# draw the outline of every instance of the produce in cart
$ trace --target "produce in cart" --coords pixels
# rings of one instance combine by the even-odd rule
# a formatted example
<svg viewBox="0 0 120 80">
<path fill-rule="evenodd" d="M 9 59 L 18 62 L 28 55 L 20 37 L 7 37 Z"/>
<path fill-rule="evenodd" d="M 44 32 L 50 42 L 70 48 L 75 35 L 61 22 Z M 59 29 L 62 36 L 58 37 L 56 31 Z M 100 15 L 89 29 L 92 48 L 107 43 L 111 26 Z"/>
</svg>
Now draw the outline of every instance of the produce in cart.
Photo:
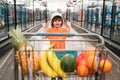
<svg viewBox="0 0 120 80">
<path fill-rule="evenodd" d="M 83 52 L 86 58 L 88 58 L 90 56 L 94 56 L 98 55 L 98 51 L 99 52 L 97 48 L 95 46 L 91 45 L 92 46 L 88 46 Z"/>
<path fill-rule="evenodd" d="M 77 66 L 76 70 L 78 75 L 81 76 L 88 76 L 90 74 L 95 74 L 97 66 L 97 65 L 100 65 L 98 67 L 98 72 L 100 75 L 103 71 L 103 73 L 107 73 L 110 72 L 111 68 L 112 70 L 112 64 L 111 60 L 107 57 L 106 58 L 105 54 L 103 54 L 98 51 L 98 49 L 97 48 L 93 46 L 89 46 L 89 47 L 80 53 L 79 54 L 76 59 Z M 98 60 L 97 62 L 98 58 L 98 54 L 100 53 L 101 55 L 100 59 L 100 63 L 98 64 Z"/>
<path fill-rule="evenodd" d="M 74 55 L 70 54 L 67 54 L 67 53 L 61 58 L 60 62 L 61 64 L 61 69 L 62 67 L 63 71 L 68 72 L 74 72 L 76 67 L 76 59 Z"/>
<path fill-rule="evenodd" d="M 9 32 L 9 34 L 11 37 L 11 41 L 13 45 L 15 48 L 16 49 L 19 51 L 21 48 L 22 50 L 26 47 L 24 46 L 27 45 L 28 41 L 22 33 L 20 29 L 20 28 L 17 27 L 16 29 L 11 29 L 13 30 Z M 28 48 L 31 50 L 33 48 Z"/>
<path fill-rule="evenodd" d="M 76 62 L 77 66 L 82 63 L 86 64 L 86 59 L 85 54 L 86 53 L 82 52 L 76 57 Z"/>
<path fill-rule="evenodd" d="M 43 74 L 50 78 L 54 78 L 58 76 L 58 73 L 49 65 L 47 57 L 47 53 L 49 49 L 49 48 L 50 47 L 47 46 L 43 47 L 40 51 L 40 58 L 39 58 L 41 70 L 42 70 Z"/>
<path fill-rule="evenodd" d="M 89 56 L 86 61 L 86 63 L 88 67 L 90 70 L 90 74 L 93 73 L 91 74 L 95 74 L 95 70 L 97 66 L 97 57 L 95 56 Z"/>
<path fill-rule="evenodd" d="M 23 72 L 25 73 L 23 74 L 27 74 L 29 70 L 29 66 L 30 67 L 32 68 L 32 72 L 36 72 L 40 70 L 39 59 L 38 53 L 34 51 L 26 52 L 28 51 L 21 51 L 20 53 L 16 54 L 16 60 L 19 62 L 17 63 L 21 64 Z M 20 62 L 21 62 L 22 63 L 20 63 Z"/>
<path fill-rule="evenodd" d="M 25 37 L 21 32 L 20 28 L 15 28 L 17 29 L 14 29 L 9 33 L 11 37 L 12 40 L 11 41 L 16 50 L 16 52 L 15 57 L 19 65 L 20 64 L 22 67 L 22 69 L 25 75 L 26 74 L 28 73 L 28 68 L 31 67 L 32 67 L 32 72 L 36 72 L 36 71 L 40 70 L 39 62 L 39 58 L 38 53 L 34 51 L 33 47 L 29 45 L 27 45 L 28 43 L 28 41 Z"/>
<path fill-rule="evenodd" d="M 104 71 L 102 72 L 107 73 L 111 71 L 112 69 L 112 61 L 108 58 L 104 59 L 106 58 L 102 58 L 100 62 L 100 70 L 101 72 Z"/>
<path fill-rule="evenodd" d="M 90 71 L 87 65 L 86 60 L 85 54 L 86 53 L 82 52 L 77 56 L 76 61 L 77 64 L 76 71 L 79 76 L 85 77 L 83 76 L 88 76 Z"/>
<path fill-rule="evenodd" d="M 82 63 L 80 63 L 77 67 L 76 71 L 79 76 L 83 77 L 88 76 L 90 71 L 86 64 Z"/>
<path fill-rule="evenodd" d="M 33 80 L 33 79 L 29 78 L 31 75 L 32 77 L 33 75 L 34 80 L 39 80 L 43 80 L 52 78 L 52 80 L 59 79 L 57 80 L 64 78 L 62 79 L 71 80 L 75 80 L 79 79 L 79 80 L 83 79 L 88 80 L 86 79 L 105 80 L 104 74 L 106 76 L 104 73 L 108 73 L 109 76 L 110 69 L 112 71 L 113 71 L 112 67 L 112 63 L 108 63 L 111 62 L 111 57 L 110 60 L 108 59 L 109 57 L 107 54 L 108 53 L 109 55 L 109 52 L 104 49 L 104 44 L 102 47 L 102 43 L 100 46 L 98 45 L 97 44 L 100 42 L 97 40 L 95 40 L 95 44 L 94 44 L 95 46 L 89 46 L 91 44 L 88 44 L 86 45 L 89 41 L 91 42 L 91 40 L 83 40 L 84 39 L 80 40 L 71 40 L 77 42 L 81 42 L 86 41 L 85 45 L 84 47 L 88 46 L 89 47 L 85 49 L 82 48 L 81 50 L 81 45 L 79 46 L 80 48 L 78 49 L 76 49 L 76 45 L 73 49 L 62 49 L 54 50 L 50 49 L 51 45 L 47 44 L 49 45 L 42 45 L 43 48 L 41 50 L 41 44 L 34 44 L 32 45 L 38 48 L 36 49 L 32 49 L 38 52 L 40 52 L 39 55 L 39 60 L 40 64 L 39 64 L 41 69 L 38 73 L 38 74 L 33 73 L 32 75 L 30 74 L 26 76 L 28 76 L 29 79 Z M 48 43 L 48 40 L 42 40 L 44 39 L 37 40 L 33 39 L 32 41 L 30 37 L 29 41 L 29 44 L 33 43 L 37 43 L 45 41 L 45 42 L 47 41 Z M 57 66 L 59 65 L 58 58 L 60 61 L 60 65 L 62 70 L 63 70 L 67 75 L 65 79 L 63 75 L 60 76 L 60 68 Z M 82 35 L 87 36 L 90 34 L 79 34 Z M 28 36 L 32 36 L 33 36 L 31 32 L 30 35 L 27 33 Z M 61 54 L 59 58 L 58 55 L 55 55 L 60 53 Z M 100 63 L 98 67 L 96 65 L 98 65 L 98 61 L 100 61 Z M 91 67 L 92 63 L 93 64 L 95 64 L 95 66 Z M 37 34 L 33 33 L 36 36 L 38 36 L 38 32 Z M 25 78 L 27 77 L 25 76 L 21 76 Z M 101 76 L 104 79 L 100 79 Z M 99 53 L 102 54 L 100 57 Z M 25 47 L 26 49 L 27 51 L 27 47 Z M 93 69 L 88 68 L 90 67 Z M 68 41 L 70 40 L 65 40 Z M 72 53 L 75 52 L 74 54 Z M 76 54 L 78 55 L 73 55 Z M 58 69 L 57 71 L 55 70 Z M 97 43 L 96 45 L 96 41 Z M 45 48 L 43 47 L 45 46 Z M 99 47 L 95 47 L 97 46 Z M 55 57 L 57 56 L 57 58 Z M 62 66 L 61 64 L 62 62 Z M 97 69 L 97 73 L 96 71 Z M 91 72 L 92 70 L 92 74 Z M 43 37 L 43 34 L 42 35 Z M 91 34 L 90 35 L 91 37 Z M 93 41 L 93 38 L 92 40 Z M 66 56 L 67 55 L 69 56 Z"/>
<path fill-rule="evenodd" d="M 61 77 L 66 78 L 67 77 L 66 73 L 62 70 L 60 63 L 60 61 L 57 57 L 54 51 L 52 51 L 54 46 L 54 45 L 49 48 L 51 49 L 47 51 L 47 57 L 49 65 L 53 68 L 52 69 L 56 71 L 60 78 Z"/>
</svg>

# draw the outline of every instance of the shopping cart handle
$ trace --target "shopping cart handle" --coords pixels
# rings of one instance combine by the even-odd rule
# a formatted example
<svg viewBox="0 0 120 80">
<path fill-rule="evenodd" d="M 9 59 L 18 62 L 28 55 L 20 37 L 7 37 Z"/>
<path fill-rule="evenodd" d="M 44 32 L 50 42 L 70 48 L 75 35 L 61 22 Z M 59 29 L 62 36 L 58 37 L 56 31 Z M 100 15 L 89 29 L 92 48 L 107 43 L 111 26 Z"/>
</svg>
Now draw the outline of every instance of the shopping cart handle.
<svg viewBox="0 0 120 80">
<path fill-rule="evenodd" d="M 37 36 L 75 36 L 75 34 L 62 33 L 37 33 Z"/>
<path fill-rule="evenodd" d="M 89 36 L 93 37 L 93 36 L 98 38 L 101 42 L 100 46 L 101 45 L 102 47 L 104 44 L 104 38 L 101 36 L 97 34 L 93 33 L 88 33 L 90 34 L 86 33 L 82 33 L 78 34 L 73 33 L 67 34 L 69 33 L 61 33 L 63 34 L 59 33 L 33 33 L 29 32 L 31 33 L 24 32 L 21 34 L 24 34 L 26 36 L 86 36 L 87 38 L 87 36 L 91 37 Z"/>
</svg>

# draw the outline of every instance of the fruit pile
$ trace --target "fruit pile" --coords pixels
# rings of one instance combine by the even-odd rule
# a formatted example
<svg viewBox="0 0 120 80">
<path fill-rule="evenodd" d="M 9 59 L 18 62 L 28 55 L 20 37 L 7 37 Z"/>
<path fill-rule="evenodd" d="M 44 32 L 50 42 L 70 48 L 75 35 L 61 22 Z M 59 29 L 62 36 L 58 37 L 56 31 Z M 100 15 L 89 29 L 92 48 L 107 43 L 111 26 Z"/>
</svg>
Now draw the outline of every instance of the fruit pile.
<svg viewBox="0 0 120 80">
<path fill-rule="evenodd" d="M 66 78 L 64 77 L 68 77 L 66 75 L 66 73 L 74 72 L 78 74 L 78 75 L 82 77 L 87 76 L 90 74 L 95 74 L 97 65 L 97 56 L 99 52 L 94 46 L 91 46 L 89 47 L 79 54 L 77 57 L 69 53 L 67 53 L 60 58 L 60 61 L 57 57 L 54 51 L 53 51 L 49 49 L 49 51 L 47 48 L 47 51 L 41 51 L 40 60 L 41 69 L 45 75 L 47 75 L 49 77 L 53 78 L 58 76 Z M 102 71 L 104 73 L 108 73 L 112 68 L 112 64 L 110 60 L 108 59 L 110 58 L 106 58 L 105 55 L 102 55 L 101 60 L 100 58 L 99 69 L 99 75 Z M 42 65 L 43 64 L 45 65 Z"/>
<path fill-rule="evenodd" d="M 91 46 L 90 45 L 87 49 L 80 53 L 78 57 L 76 59 L 77 66 L 76 71 L 79 76 L 88 76 L 90 74 L 95 74 L 97 65 L 99 63 L 97 61 L 98 57 L 97 56 L 99 52 L 96 48 L 97 47 Z M 99 72 L 98 70 L 99 75 L 101 72 L 106 73 L 108 73 L 112 68 L 112 63 L 110 59 L 107 57 L 106 59 L 106 56 L 102 54 L 98 68 Z"/>
</svg>

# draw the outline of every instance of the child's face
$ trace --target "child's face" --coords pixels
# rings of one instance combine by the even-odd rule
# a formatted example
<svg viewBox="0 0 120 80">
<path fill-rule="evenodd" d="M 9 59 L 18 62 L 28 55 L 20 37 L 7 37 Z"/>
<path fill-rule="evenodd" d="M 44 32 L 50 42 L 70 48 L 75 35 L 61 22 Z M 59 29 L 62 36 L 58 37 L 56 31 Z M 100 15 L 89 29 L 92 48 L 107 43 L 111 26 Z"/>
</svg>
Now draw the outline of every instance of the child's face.
<svg viewBox="0 0 120 80">
<path fill-rule="evenodd" d="M 53 27 L 54 27 L 58 28 L 62 26 L 62 19 L 60 18 L 57 18 L 53 19 Z"/>
</svg>

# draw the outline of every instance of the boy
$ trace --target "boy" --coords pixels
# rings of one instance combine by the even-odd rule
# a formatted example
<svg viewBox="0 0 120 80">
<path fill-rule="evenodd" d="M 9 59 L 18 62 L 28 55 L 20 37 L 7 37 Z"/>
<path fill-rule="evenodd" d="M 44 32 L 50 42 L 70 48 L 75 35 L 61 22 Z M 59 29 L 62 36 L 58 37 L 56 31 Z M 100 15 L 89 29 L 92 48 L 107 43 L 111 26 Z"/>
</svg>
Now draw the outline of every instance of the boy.
<svg viewBox="0 0 120 80">
<path fill-rule="evenodd" d="M 63 24 L 64 22 L 61 14 L 59 13 L 54 13 L 51 19 L 51 27 L 47 29 L 46 27 L 46 23 L 44 23 L 42 24 L 44 32 L 51 33 L 68 33 L 66 34 L 70 33 L 71 29 L 71 24 L 68 20 L 66 23 L 67 28 L 63 28 Z M 67 37 L 68 36 L 46 36 L 43 38 L 48 38 L 50 40 L 50 44 L 54 44 L 54 49 L 65 49 L 65 41 Z"/>
</svg>

